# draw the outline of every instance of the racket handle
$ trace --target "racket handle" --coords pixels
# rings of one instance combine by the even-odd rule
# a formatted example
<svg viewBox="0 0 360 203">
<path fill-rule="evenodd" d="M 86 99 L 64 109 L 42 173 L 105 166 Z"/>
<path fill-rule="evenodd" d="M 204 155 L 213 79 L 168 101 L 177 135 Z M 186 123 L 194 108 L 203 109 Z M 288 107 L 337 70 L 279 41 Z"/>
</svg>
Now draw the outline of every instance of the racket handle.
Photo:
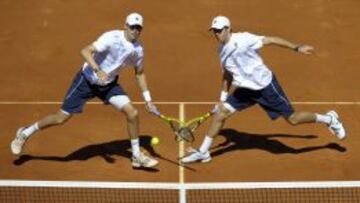
<svg viewBox="0 0 360 203">
<path fill-rule="evenodd" d="M 161 114 L 158 109 L 154 109 L 153 111 L 152 109 L 152 113 L 156 115 L 156 116 L 160 116 Z"/>
<path fill-rule="evenodd" d="M 217 105 L 215 105 L 213 109 L 211 111 L 212 115 L 213 114 L 219 111 L 219 106 Z"/>
</svg>

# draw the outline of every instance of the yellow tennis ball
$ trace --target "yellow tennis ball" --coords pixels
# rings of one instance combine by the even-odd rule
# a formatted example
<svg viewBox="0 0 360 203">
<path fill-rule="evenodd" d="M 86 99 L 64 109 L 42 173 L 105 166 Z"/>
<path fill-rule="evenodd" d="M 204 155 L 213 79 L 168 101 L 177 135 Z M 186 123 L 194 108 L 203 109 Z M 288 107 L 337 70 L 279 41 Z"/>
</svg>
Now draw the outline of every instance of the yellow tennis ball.
<svg viewBox="0 0 360 203">
<path fill-rule="evenodd" d="M 152 146 L 159 144 L 160 143 L 160 139 L 156 136 L 153 136 L 151 139 L 151 145 L 154 145 Z"/>
</svg>

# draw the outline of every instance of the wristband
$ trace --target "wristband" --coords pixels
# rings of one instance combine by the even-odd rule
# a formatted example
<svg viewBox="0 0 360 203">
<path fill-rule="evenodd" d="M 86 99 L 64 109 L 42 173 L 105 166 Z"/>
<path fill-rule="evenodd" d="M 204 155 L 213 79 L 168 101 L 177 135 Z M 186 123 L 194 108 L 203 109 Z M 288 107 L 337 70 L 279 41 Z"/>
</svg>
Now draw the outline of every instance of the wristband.
<svg viewBox="0 0 360 203">
<path fill-rule="evenodd" d="M 149 91 L 147 90 L 143 92 L 142 93 L 145 101 L 148 102 L 152 101 L 152 99 Z"/>
<path fill-rule="evenodd" d="M 228 92 L 224 91 L 221 91 L 220 97 L 220 101 L 222 102 L 226 101 L 226 100 L 228 96 Z"/>
</svg>

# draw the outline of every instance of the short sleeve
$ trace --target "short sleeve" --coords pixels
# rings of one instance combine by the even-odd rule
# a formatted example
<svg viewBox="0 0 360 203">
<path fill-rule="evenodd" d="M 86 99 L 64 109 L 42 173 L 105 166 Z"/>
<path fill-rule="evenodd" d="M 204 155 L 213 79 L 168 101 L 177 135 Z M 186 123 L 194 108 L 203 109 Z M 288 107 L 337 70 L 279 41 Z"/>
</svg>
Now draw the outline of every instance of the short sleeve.
<svg viewBox="0 0 360 203">
<path fill-rule="evenodd" d="M 93 44 L 93 45 L 96 49 L 98 52 L 102 52 L 106 50 L 111 46 L 112 42 L 112 36 L 110 32 L 109 32 L 102 34 Z"/>
<path fill-rule="evenodd" d="M 264 36 L 261 36 L 246 32 L 244 33 L 244 37 L 246 37 L 247 45 L 250 49 L 256 50 L 261 48 L 263 46 L 263 42 Z"/>
</svg>

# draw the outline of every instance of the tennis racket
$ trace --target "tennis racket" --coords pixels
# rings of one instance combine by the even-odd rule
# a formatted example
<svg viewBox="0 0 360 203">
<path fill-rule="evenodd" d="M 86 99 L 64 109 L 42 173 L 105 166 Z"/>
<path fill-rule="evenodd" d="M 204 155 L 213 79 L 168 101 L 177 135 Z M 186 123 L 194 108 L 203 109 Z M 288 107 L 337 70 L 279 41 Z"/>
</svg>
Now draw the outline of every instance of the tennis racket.
<svg viewBox="0 0 360 203">
<path fill-rule="evenodd" d="M 188 142 L 192 142 L 195 140 L 194 133 L 197 128 L 204 122 L 214 114 L 216 112 L 213 110 L 202 115 L 192 119 L 185 123 L 185 124 L 179 131 L 183 134 L 179 137 L 184 138 L 186 138 L 187 143 Z"/>
<path fill-rule="evenodd" d="M 186 124 L 178 119 L 171 117 L 166 116 L 162 114 L 157 110 L 153 112 L 153 113 L 163 121 L 168 124 L 174 133 L 175 135 L 175 140 L 179 142 L 179 141 L 183 140 L 187 140 L 189 139 L 181 136 L 188 136 L 183 128 L 183 126 Z"/>
<path fill-rule="evenodd" d="M 185 126 L 191 130 L 191 132 L 193 132 L 204 122 L 214 114 L 216 112 L 213 110 L 211 111 L 210 111 L 204 114 L 190 120 L 185 123 Z"/>
<path fill-rule="evenodd" d="M 192 142 L 195 140 L 194 133 L 196 129 L 216 112 L 215 109 L 204 114 L 192 119 L 187 122 L 186 123 L 174 118 L 165 116 L 158 111 L 154 112 L 155 116 L 156 115 L 168 124 L 171 128 L 175 134 L 175 140 L 178 142 L 183 140 L 187 142 Z"/>
<path fill-rule="evenodd" d="M 178 142 L 183 140 L 187 142 L 193 142 L 195 140 L 194 135 L 192 130 L 186 126 L 182 126 L 176 133 L 177 133 L 176 141 L 178 141 Z"/>
<path fill-rule="evenodd" d="M 177 132 L 178 136 L 177 137 L 177 141 L 185 140 L 187 142 L 192 142 L 195 140 L 194 133 L 197 128 L 204 122 L 213 115 L 216 111 L 217 110 L 211 110 L 211 111 L 192 119 L 183 124 Z"/>
</svg>

